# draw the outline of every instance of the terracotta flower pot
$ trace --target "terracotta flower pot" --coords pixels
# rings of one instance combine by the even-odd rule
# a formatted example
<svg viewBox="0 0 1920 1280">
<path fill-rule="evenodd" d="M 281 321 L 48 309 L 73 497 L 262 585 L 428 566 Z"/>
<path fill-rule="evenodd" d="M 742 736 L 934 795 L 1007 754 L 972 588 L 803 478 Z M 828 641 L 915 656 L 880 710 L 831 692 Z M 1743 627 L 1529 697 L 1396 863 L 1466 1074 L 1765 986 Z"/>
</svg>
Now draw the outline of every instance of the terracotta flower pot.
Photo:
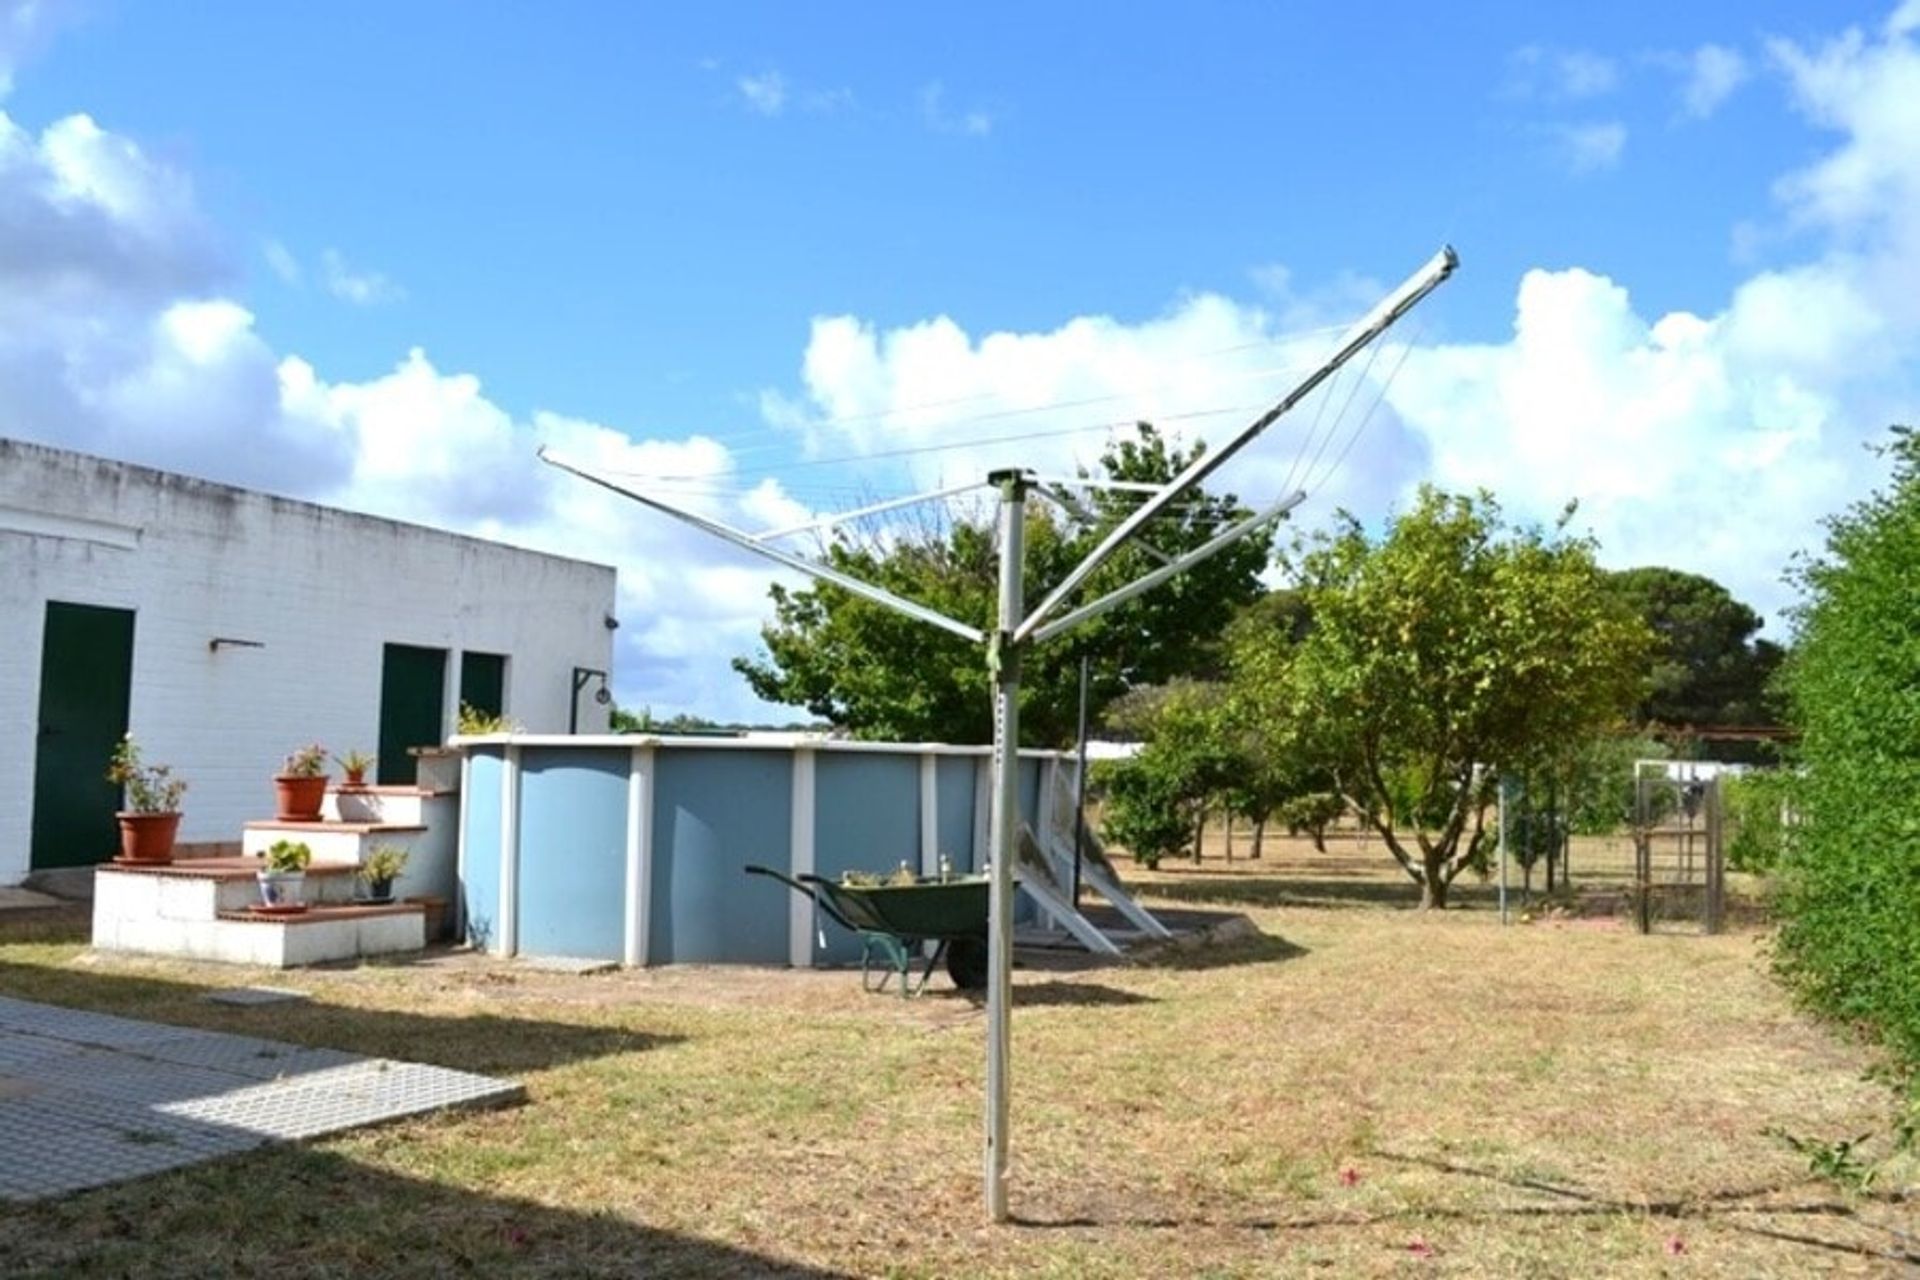
<svg viewBox="0 0 1920 1280">
<path fill-rule="evenodd" d="M 328 782 L 326 776 L 279 775 L 275 777 L 277 809 L 276 819 L 282 821 L 318 821 Z"/>
<path fill-rule="evenodd" d="M 181 815 L 177 812 L 158 813 L 121 812 L 116 814 L 120 830 L 121 852 L 119 861 L 147 865 L 169 865 Z"/>
</svg>

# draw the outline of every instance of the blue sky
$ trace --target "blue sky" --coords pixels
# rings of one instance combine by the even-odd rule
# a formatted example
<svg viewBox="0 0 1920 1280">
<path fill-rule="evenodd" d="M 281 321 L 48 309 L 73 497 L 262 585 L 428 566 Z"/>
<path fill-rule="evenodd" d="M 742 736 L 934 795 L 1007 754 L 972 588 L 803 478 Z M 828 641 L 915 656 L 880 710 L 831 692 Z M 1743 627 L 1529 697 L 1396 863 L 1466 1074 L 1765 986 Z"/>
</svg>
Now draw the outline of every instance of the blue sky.
<svg viewBox="0 0 1920 1280">
<path fill-rule="evenodd" d="M 1420 480 L 1491 485 L 1522 515 L 1546 515 L 1578 496 L 1613 560 L 1660 560 L 1714 573 L 1774 614 L 1784 559 L 1874 476 L 1859 447 L 1908 405 L 1920 180 L 1905 148 L 1920 12 L 1913 4 L 1474 5 L 1445 16 L 1417 5 L 805 6 L 469 5 L 29 4 L 0 2 L 0 64 L 10 69 L 0 219 L 23 252 L 0 256 L 0 401 L 14 433 L 614 561 L 623 572 L 621 699 L 667 711 L 755 714 L 724 658 L 751 647 L 767 578 L 747 562 L 532 473 L 541 439 L 633 471 L 716 474 L 698 495 L 743 524 L 794 516 L 999 462 L 1085 461 L 1099 434 L 1053 446 L 964 447 L 981 435 L 1242 405 L 1273 393 L 1310 348 L 1289 335 L 1350 316 L 1450 239 L 1466 265 L 1423 312 L 1399 380 L 1377 377 L 1383 408 L 1315 503 L 1380 515 Z M 816 464 L 902 446 L 940 446 L 930 463 Z M 272 465 L 233 445 L 282 435 L 297 444 L 292 464 Z M 1278 486 L 1256 458 L 1232 483 L 1255 498 Z M 1076 418 L 1049 406 L 1098 398 Z M 1236 417 L 1189 420 L 1218 433 Z"/>
</svg>

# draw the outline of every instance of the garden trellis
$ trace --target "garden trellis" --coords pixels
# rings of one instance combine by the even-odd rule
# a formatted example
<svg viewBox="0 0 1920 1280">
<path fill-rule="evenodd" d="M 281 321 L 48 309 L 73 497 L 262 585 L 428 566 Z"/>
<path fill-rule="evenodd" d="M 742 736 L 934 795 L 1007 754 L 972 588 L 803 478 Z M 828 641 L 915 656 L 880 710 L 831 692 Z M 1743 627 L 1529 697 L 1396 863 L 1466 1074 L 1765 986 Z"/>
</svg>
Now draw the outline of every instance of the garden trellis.
<svg viewBox="0 0 1920 1280">
<path fill-rule="evenodd" d="M 1329 379 L 1451 275 L 1459 263 L 1451 247 L 1445 247 L 1344 333 L 1332 355 L 1215 451 L 1201 453 L 1165 486 L 1150 486 L 1144 501 L 1113 528 L 1030 612 L 1025 605 L 1023 543 L 1028 493 L 1049 493 L 1064 482 L 1019 469 L 995 470 L 984 482 L 998 493 L 998 618 L 990 633 L 832 567 L 771 545 L 781 538 L 980 487 L 958 486 L 878 504 L 803 525 L 753 535 L 541 450 L 543 461 L 771 561 L 981 645 L 995 687 L 990 817 L 989 960 L 985 1138 L 985 1200 L 991 1221 L 1007 1220 L 1013 874 L 1019 823 L 1017 788 L 1018 698 L 1023 653 L 1160 585 L 1285 515 L 1307 497 L 1304 490 L 1292 491 L 1258 512 L 1230 525 L 1204 543 L 1096 599 L 1067 608 L 1075 593 L 1126 544 Z"/>
</svg>

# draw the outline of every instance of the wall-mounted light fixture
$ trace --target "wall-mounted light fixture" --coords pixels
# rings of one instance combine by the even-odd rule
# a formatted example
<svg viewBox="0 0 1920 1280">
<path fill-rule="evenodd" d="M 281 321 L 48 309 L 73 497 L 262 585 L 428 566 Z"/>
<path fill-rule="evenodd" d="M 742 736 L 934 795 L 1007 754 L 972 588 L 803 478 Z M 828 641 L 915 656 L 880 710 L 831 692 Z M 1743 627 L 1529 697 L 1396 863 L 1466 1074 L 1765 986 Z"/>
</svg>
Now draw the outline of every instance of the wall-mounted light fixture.
<svg viewBox="0 0 1920 1280">
<path fill-rule="evenodd" d="M 572 671 L 572 692 L 569 729 L 570 733 L 578 733 L 578 717 L 580 694 L 587 685 L 597 680 L 598 686 L 593 695 L 595 703 L 602 706 L 608 705 L 612 700 L 605 671 L 575 666 Z"/>
<path fill-rule="evenodd" d="M 266 647 L 264 642 L 252 640 L 228 637 L 214 637 L 209 640 L 208 647 L 211 652 L 218 652 L 222 647 L 241 648 L 262 648 Z"/>
</svg>

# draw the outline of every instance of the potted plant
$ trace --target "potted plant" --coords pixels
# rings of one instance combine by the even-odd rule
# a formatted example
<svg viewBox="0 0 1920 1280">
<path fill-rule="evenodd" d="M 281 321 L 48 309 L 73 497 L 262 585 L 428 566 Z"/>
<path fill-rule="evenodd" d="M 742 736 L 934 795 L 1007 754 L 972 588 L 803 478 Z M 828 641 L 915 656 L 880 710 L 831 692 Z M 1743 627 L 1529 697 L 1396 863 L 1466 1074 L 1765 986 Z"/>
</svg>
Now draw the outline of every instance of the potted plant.
<svg viewBox="0 0 1920 1280">
<path fill-rule="evenodd" d="M 394 881 L 404 869 L 409 857 L 408 851 L 392 844 L 378 844 L 371 850 L 359 869 L 358 876 L 365 884 L 367 901 L 378 903 L 392 902 Z"/>
<path fill-rule="evenodd" d="M 318 821 L 327 783 L 325 768 L 327 757 L 325 748 L 316 743 L 297 749 L 288 755 L 279 773 L 275 776 L 277 819 L 281 821 Z"/>
<path fill-rule="evenodd" d="M 274 842 L 263 855 L 263 867 L 257 874 L 262 908 L 273 911 L 304 911 L 304 873 L 311 860 L 311 849 L 305 842 L 282 839 Z"/>
<path fill-rule="evenodd" d="M 121 862 L 160 866 L 172 862 L 172 851 L 180 819 L 179 802 L 188 786 L 184 780 L 173 777 L 169 765 L 145 765 L 133 736 L 128 733 L 115 748 L 105 778 L 123 788 L 127 808 L 116 813 L 121 843 Z"/>
<path fill-rule="evenodd" d="M 344 787 L 360 787 L 366 785 L 366 774 L 375 764 L 377 759 L 374 755 L 355 749 L 334 757 L 345 773 Z"/>
</svg>

